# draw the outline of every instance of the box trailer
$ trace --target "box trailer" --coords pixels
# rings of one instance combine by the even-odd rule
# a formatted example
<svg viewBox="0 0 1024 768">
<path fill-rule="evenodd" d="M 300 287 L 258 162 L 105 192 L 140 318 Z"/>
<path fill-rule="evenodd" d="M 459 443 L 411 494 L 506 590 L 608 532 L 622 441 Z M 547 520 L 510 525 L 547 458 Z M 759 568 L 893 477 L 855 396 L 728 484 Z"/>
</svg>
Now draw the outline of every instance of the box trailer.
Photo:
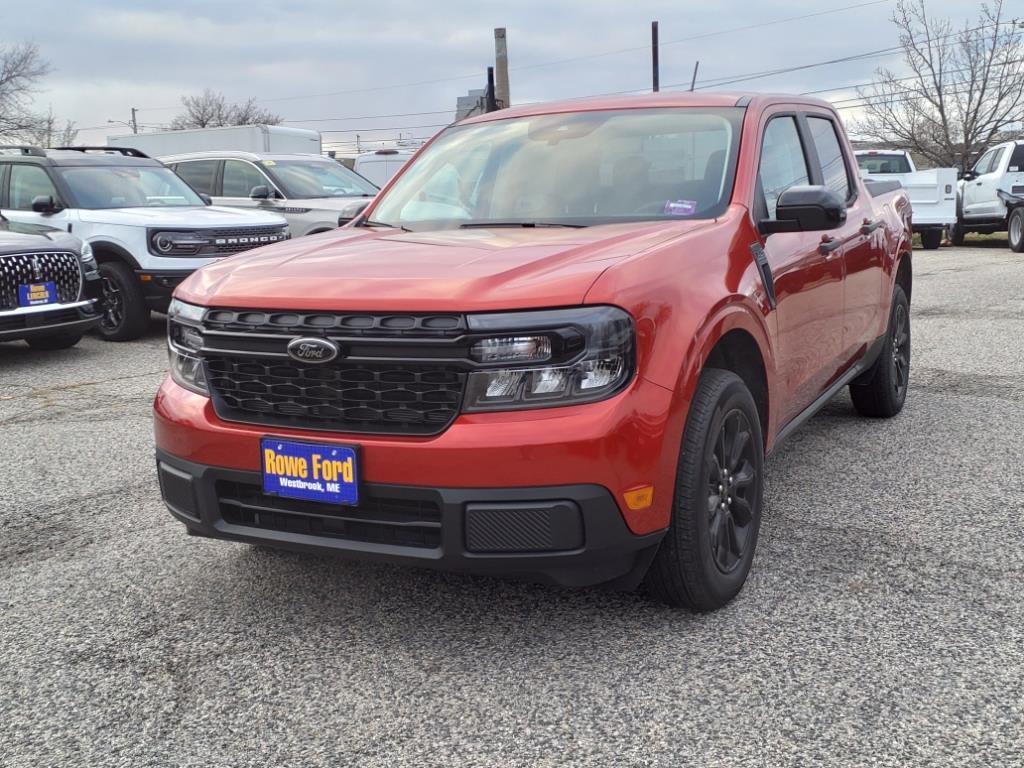
<svg viewBox="0 0 1024 768">
<path fill-rule="evenodd" d="M 286 154 L 298 153 L 319 155 L 321 151 L 321 137 L 318 131 L 306 129 L 263 124 L 255 125 L 192 129 L 109 136 L 107 140 L 107 145 L 136 148 L 153 157 L 195 152 L 220 150 Z"/>
</svg>

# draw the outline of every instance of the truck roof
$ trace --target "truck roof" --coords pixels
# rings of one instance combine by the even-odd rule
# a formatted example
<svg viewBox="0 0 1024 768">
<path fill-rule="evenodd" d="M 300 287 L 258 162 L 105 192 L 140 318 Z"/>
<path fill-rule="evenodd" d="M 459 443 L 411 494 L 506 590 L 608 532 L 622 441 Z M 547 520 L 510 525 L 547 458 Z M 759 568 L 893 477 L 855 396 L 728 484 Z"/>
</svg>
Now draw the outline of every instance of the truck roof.
<svg viewBox="0 0 1024 768">
<path fill-rule="evenodd" d="M 187 160 L 208 159 L 241 159 L 256 162 L 263 160 L 285 161 L 290 160 L 320 160 L 331 161 L 331 158 L 315 153 L 273 153 L 253 152 L 237 150 L 209 150 L 203 151 L 176 153 L 162 156 L 161 159 L 165 162 L 175 162 Z"/>
<path fill-rule="evenodd" d="M 494 112 L 472 117 L 459 124 L 468 124 L 526 116 L 604 110 L 685 107 L 722 108 L 731 107 L 762 107 L 774 103 L 799 104 L 821 107 L 834 112 L 834 108 L 830 103 L 816 98 L 786 94 L 775 94 L 732 92 L 684 92 L 675 91 L 632 95 L 599 96 L 548 102 L 540 102 L 511 107 Z"/>
</svg>

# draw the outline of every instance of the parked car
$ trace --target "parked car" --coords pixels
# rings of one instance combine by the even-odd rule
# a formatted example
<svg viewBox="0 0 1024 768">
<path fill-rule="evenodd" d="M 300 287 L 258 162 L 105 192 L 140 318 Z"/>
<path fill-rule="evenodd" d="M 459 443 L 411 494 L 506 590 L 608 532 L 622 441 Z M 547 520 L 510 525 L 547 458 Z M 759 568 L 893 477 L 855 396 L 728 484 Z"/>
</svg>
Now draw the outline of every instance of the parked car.
<svg viewBox="0 0 1024 768">
<path fill-rule="evenodd" d="M 565 585 L 647 583 L 667 603 L 702 610 L 720 607 L 740 591 L 751 566 L 763 511 L 764 457 L 845 386 L 861 415 L 890 417 L 902 410 L 909 382 L 911 267 L 910 201 L 897 184 L 864 183 L 836 111 L 824 101 L 800 97 L 695 93 L 664 93 L 519 106 L 467 120 L 440 133 L 353 224 L 313 242 L 297 240 L 201 270 L 176 289 L 168 326 L 171 372 L 155 400 L 155 431 L 160 489 L 171 512 L 191 534 L 383 561 L 545 580 Z"/>
<path fill-rule="evenodd" d="M 958 220 L 953 239 L 955 244 L 962 244 L 966 233 L 973 232 L 985 234 L 1008 231 L 1010 211 L 998 192 L 1002 191 L 1014 195 L 1024 194 L 1024 140 L 1016 140 L 997 145 L 983 154 L 971 170 L 965 172 L 959 186 Z"/>
<path fill-rule="evenodd" d="M 67 147 L 49 151 L 27 145 L 0 150 L 0 212 L 13 221 L 42 224 L 69 231 L 89 243 L 97 259 L 104 286 L 104 314 L 98 330 L 107 340 L 120 341 L 138 338 L 147 330 L 151 310 L 165 312 L 173 289 L 198 267 L 251 248 L 285 239 L 289 236 L 286 221 L 278 214 L 208 206 L 201 196 L 161 163 L 132 148 Z"/>
<path fill-rule="evenodd" d="M 138 149 L 151 157 L 206 151 L 244 151 L 258 153 L 295 153 L 320 155 L 322 146 L 320 133 L 314 130 L 263 124 L 149 132 L 109 137 L 108 142 L 113 145 Z"/>
<path fill-rule="evenodd" d="M 896 180 L 906 189 L 912 206 L 912 229 L 919 234 L 924 249 L 937 249 L 941 244 L 945 232 L 954 228 L 957 221 L 956 199 L 957 195 L 957 170 L 953 168 L 941 168 L 918 171 L 910 153 L 902 150 L 880 150 L 868 149 L 855 152 L 861 176 L 867 179 Z"/>
<path fill-rule="evenodd" d="M 195 189 L 210 196 L 216 205 L 270 211 L 284 216 L 294 237 L 324 232 L 349 222 L 363 210 L 378 190 L 376 186 L 334 160 L 319 155 L 299 154 L 264 154 L 248 152 L 217 151 L 167 156 L 160 158 Z"/>
<path fill-rule="evenodd" d="M 84 333 L 99 324 L 101 317 L 101 279 L 90 246 L 65 231 L 40 225 L 13 222 L 0 215 L 0 342 L 24 340 L 33 348 L 47 350 L 65 349 L 76 345 Z"/>
<path fill-rule="evenodd" d="M 356 156 L 353 167 L 355 171 L 372 182 L 378 187 L 383 187 L 403 166 L 416 152 L 412 149 L 380 149 L 375 151 L 363 153 Z"/>
</svg>

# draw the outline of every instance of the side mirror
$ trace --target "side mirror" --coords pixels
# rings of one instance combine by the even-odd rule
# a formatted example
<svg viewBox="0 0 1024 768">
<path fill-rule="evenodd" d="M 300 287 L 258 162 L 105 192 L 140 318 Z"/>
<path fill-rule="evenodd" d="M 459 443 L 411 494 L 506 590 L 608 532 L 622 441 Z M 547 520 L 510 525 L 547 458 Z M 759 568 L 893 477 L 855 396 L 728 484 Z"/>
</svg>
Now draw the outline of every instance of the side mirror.
<svg viewBox="0 0 1024 768">
<path fill-rule="evenodd" d="M 31 205 L 32 211 L 44 214 L 53 214 L 61 209 L 56 203 L 52 195 L 40 195 L 33 198 Z"/>
<path fill-rule="evenodd" d="M 847 214 L 845 201 L 834 191 L 824 186 L 793 186 L 783 192 L 776 204 L 776 219 L 761 220 L 760 227 L 762 233 L 805 231 L 821 231 L 834 229 L 845 223 Z"/>
<path fill-rule="evenodd" d="M 339 216 L 338 223 L 339 227 L 343 226 L 351 221 L 362 213 L 370 203 L 370 200 L 361 200 L 345 208 Z"/>
<path fill-rule="evenodd" d="M 959 179 L 967 181 L 971 181 L 977 178 L 977 174 L 972 170 L 967 170 L 962 172 L 958 175 Z"/>
<path fill-rule="evenodd" d="M 211 196 L 206 193 L 199 192 L 198 194 L 200 198 L 204 203 L 205 205 L 209 206 L 213 204 Z"/>
<path fill-rule="evenodd" d="M 265 200 L 270 199 L 271 195 L 269 188 L 265 185 L 257 185 L 252 188 L 249 195 L 250 198 L 256 200 Z"/>
</svg>

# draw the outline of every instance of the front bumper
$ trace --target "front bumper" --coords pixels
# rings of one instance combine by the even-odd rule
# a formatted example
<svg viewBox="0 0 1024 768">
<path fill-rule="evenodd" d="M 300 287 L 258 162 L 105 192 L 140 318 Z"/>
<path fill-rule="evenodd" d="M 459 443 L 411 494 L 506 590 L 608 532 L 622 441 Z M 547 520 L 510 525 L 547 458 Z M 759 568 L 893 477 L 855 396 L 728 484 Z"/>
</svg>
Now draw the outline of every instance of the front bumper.
<svg viewBox="0 0 1024 768">
<path fill-rule="evenodd" d="M 36 307 L 0 312 L 0 341 L 14 341 L 54 335 L 56 333 L 83 334 L 100 323 L 101 316 L 97 301 L 89 298 L 75 303 L 46 305 Z"/>
<path fill-rule="evenodd" d="M 153 311 L 165 312 L 168 306 L 174 291 L 181 283 L 196 270 L 190 269 L 184 270 L 137 270 L 136 273 L 148 307 Z"/>
<path fill-rule="evenodd" d="M 171 513 L 194 535 L 263 544 L 290 549 L 343 555 L 347 558 L 388 562 L 452 571 L 493 575 L 571 586 L 606 584 L 628 589 L 639 583 L 657 549 L 663 531 L 638 536 L 630 532 L 614 499 L 607 489 L 598 485 L 492 488 L 453 488 L 363 483 L 359 507 L 334 507 L 263 495 L 261 473 L 196 464 L 157 450 L 157 466 L 163 498 Z"/>
</svg>

